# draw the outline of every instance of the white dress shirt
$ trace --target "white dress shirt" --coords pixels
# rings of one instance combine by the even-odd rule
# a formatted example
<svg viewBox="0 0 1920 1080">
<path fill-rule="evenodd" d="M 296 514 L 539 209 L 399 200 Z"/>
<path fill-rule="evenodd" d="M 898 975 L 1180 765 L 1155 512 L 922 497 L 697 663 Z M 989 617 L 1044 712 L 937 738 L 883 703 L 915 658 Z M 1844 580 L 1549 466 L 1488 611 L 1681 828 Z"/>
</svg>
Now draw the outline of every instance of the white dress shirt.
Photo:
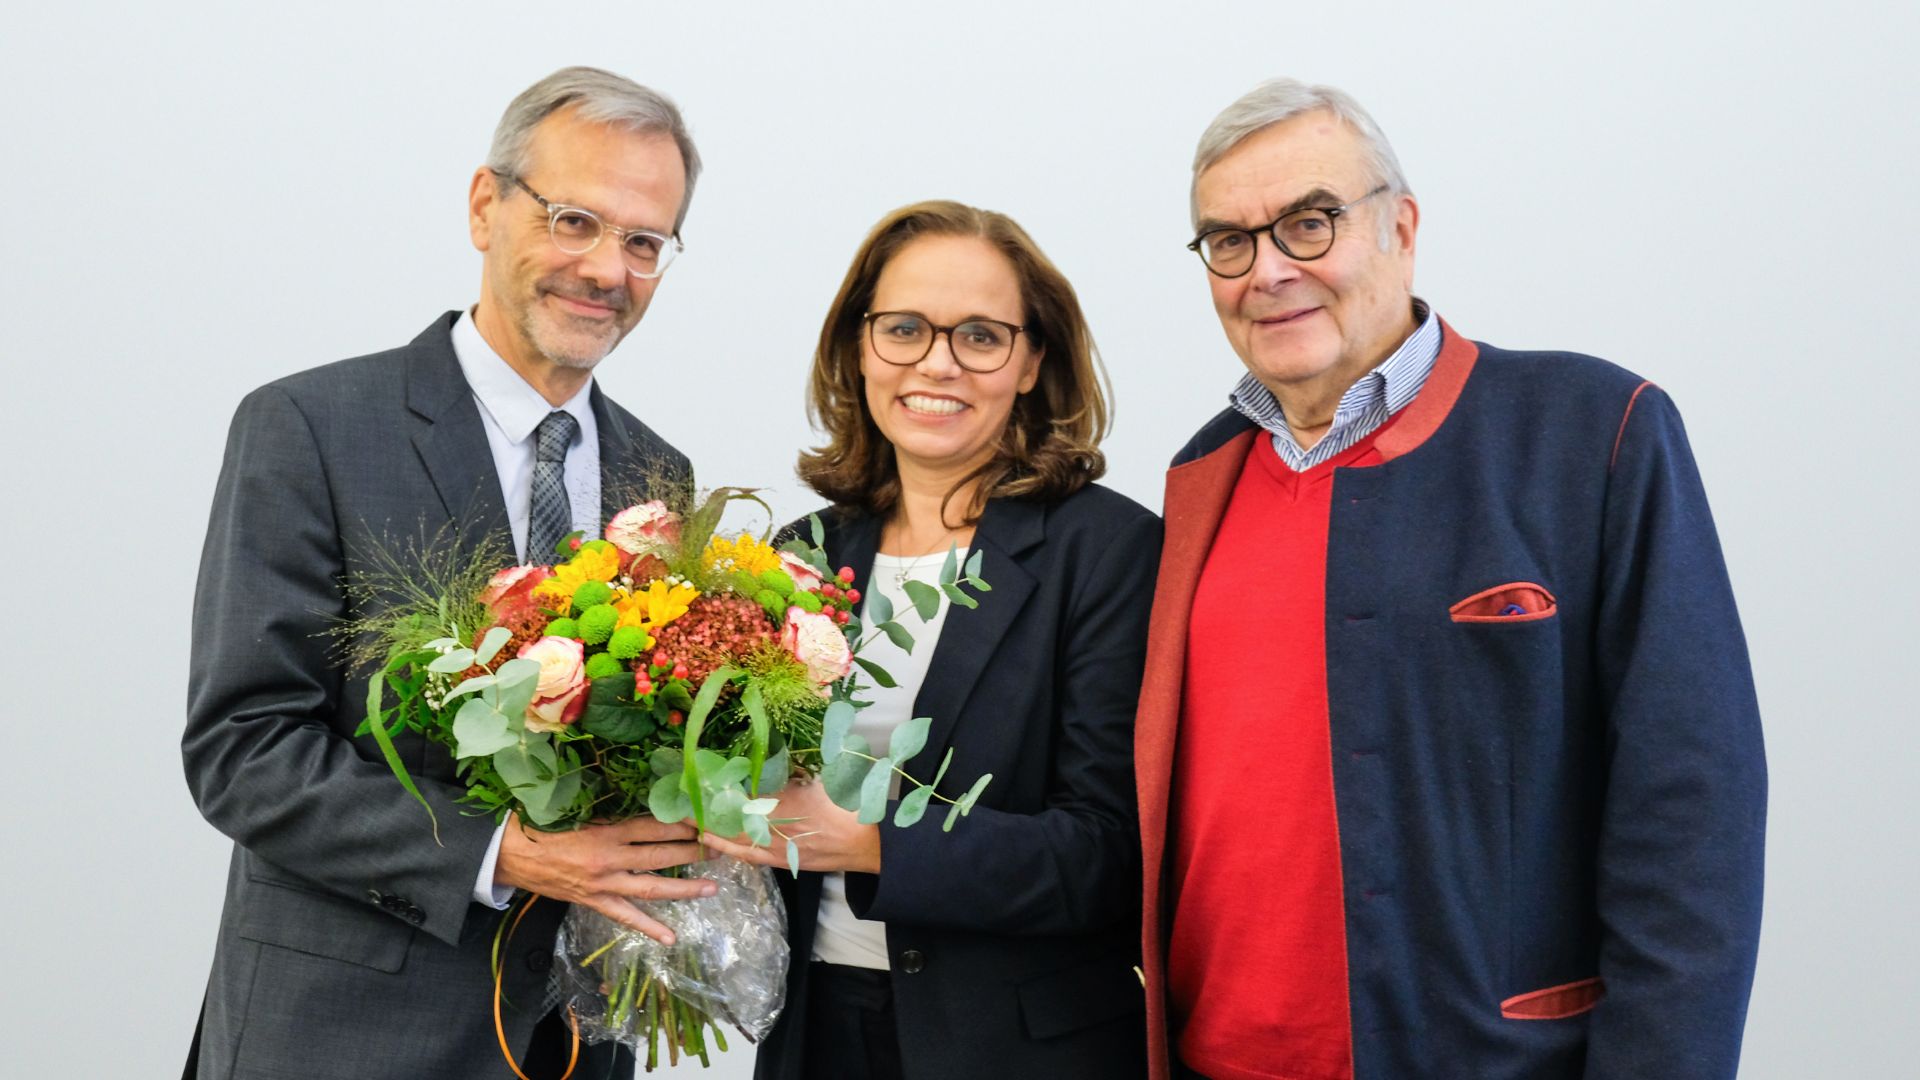
<svg viewBox="0 0 1920 1080">
<path fill-rule="evenodd" d="M 942 594 L 935 618 L 923 624 L 910 613 L 914 607 L 902 584 L 903 579 L 936 585 L 947 553 L 942 551 L 915 559 L 876 553 L 867 592 L 884 594 L 899 614 L 898 619 L 914 637 L 914 651 L 903 652 L 884 635 L 878 635 L 862 650 L 862 658 L 881 666 L 897 682 L 894 688 L 867 685 L 862 692 L 871 704 L 857 713 L 852 729 L 869 743 L 875 756 L 886 755 L 894 729 L 914 716 L 914 706 L 950 608 L 950 601 Z M 845 873 L 834 872 L 824 875 L 811 956 L 813 960 L 883 971 L 890 969 L 884 922 L 858 918 L 846 900 Z M 872 625 L 867 616 L 872 601 L 863 599 L 862 626 Z M 898 796 L 900 776 L 894 776 L 890 796 Z M 958 550 L 958 558 L 965 560 L 967 549 Z"/>
<path fill-rule="evenodd" d="M 500 481 L 517 559 L 523 562 L 550 563 L 552 553 L 527 553 L 532 476 L 536 460 L 535 429 L 555 407 L 506 363 L 477 330 L 470 307 L 451 330 L 452 346 L 466 381 L 473 392 Z M 601 505 L 600 448 L 591 400 L 592 378 L 569 400 L 557 408 L 571 415 L 579 427 L 566 453 L 563 472 L 575 529 L 595 538 L 600 534 Z M 504 825 L 497 828 L 476 878 L 473 894 L 475 901 L 503 911 L 511 902 L 513 890 L 495 885 L 494 878 Z"/>
</svg>

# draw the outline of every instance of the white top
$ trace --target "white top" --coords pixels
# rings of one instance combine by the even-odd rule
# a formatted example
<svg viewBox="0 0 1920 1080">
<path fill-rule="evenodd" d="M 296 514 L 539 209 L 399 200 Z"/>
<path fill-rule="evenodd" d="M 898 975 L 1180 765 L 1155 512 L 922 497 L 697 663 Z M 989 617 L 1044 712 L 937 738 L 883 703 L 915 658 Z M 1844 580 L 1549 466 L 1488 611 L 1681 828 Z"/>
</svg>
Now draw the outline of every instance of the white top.
<svg viewBox="0 0 1920 1080">
<path fill-rule="evenodd" d="M 500 357 L 482 337 L 469 310 L 456 322 L 451 333 L 453 350 L 476 400 L 501 485 L 516 554 L 522 562 L 552 563 L 553 552 L 527 553 L 532 475 L 536 462 L 536 428 L 555 407 Z M 601 484 L 597 422 L 591 406 L 591 377 L 571 399 L 556 408 L 570 414 L 579 426 L 562 466 L 574 527 L 592 539 L 600 536 Z"/>
<path fill-rule="evenodd" d="M 951 605 L 943 594 L 935 617 L 923 625 L 903 587 L 902 580 L 913 580 L 936 586 L 947 553 L 943 551 L 913 559 L 876 554 L 867 597 L 877 591 L 893 603 L 895 618 L 914 637 L 913 653 L 904 653 L 883 633 L 862 649 L 861 656 L 885 670 L 897 683 L 895 689 L 866 685 L 862 692 L 872 704 L 859 711 L 852 729 L 871 745 L 875 756 L 885 755 L 894 729 L 912 718 L 914 705 Z M 859 919 L 847 904 L 844 873 L 828 873 L 824 878 L 811 959 L 842 965 L 879 970 L 890 969 L 884 922 Z M 862 625 L 869 625 L 870 599 L 863 600 Z M 899 777 L 895 775 L 892 795 L 898 795 Z M 958 554 L 963 560 L 967 553 L 963 547 Z"/>
<path fill-rule="evenodd" d="M 517 559 L 527 560 L 532 473 L 536 460 L 535 429 L 554 407 L 495 352 L 476 328 L 470 307 L 451 329 L 451 343 L 465 380 L 474 394 L 502 491 Z M 600 533 L 600 468 L 597 423 L 590 402 L 592 379 L 573 398 L 559 407 L 574 417 L 578 427 L 562 469 L 575 528 L 594 538 Z M 509 906 L 514 891 L 493 884 L 504 824 L 497 827 L 476 876 L 473 900 L 502 911 Z"/>
</svg>

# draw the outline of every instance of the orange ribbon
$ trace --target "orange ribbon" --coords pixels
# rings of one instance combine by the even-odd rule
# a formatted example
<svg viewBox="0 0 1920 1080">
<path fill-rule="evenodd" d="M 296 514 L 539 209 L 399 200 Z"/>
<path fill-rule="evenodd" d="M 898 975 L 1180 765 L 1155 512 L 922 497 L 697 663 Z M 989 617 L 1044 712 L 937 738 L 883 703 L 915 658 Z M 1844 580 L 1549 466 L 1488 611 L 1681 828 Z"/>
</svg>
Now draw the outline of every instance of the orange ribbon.
<svg viewBox="0 0 1920 1080">
<path fill-rule="evenodd" d="M 532 1080 L 520 1068 L 510 1048 L 504 1029 L 501 1010 L 504 962 L 497 956 L 494 968 L 493 1017 L 500 1048 L 515 1076 L 522 1080 Z M 567 1015 L 572 1037 L 568 1067 L 559 1080 L 569 1080 L 578 1064 L 580 1048 L 580 1036 L 577 1016 L 569 1003 Z M 506 938 L 500 951 L 505 952 L 505 944 L 510 942 L 519 923 L 538 899 L 538 895 L 529 895 L 527 902 L 523 904 L 507 929 Z"/>
</svg>

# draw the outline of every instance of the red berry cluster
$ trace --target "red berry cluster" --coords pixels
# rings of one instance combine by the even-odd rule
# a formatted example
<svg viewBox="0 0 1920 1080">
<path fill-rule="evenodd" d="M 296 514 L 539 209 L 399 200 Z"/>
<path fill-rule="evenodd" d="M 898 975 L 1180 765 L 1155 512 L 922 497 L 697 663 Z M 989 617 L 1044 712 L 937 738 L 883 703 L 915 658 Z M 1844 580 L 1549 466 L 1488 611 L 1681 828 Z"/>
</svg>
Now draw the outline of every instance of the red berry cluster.
<svg viewBox="0 0 1920 1080">
<path fill-rule="evenodd" d="M 671 680 L 677 680 L 684 683 L 689 682 L 691 671 L 685 663 L 674 661 L 665 650 L 657 649 L 650 659 L 650 665 L 635 671 L 634 700 L 643 701 L 656 690 L 656 682 L 665 683 Z M 678 710 L 670 710 L 668 716 L 669 726 L 678 726 L 684 722 L 684 714 Z"/>
<path fill-rule="evenodd" d="M 824 582 L 816 591 L 823 604 L 822 611 L 842 626 L 851 620 L 853 607 L 860 602 L 861 595 L 860 590 L 850 587 L 855 575 L 852 567 L 844 566 L 839 569 L 836 579 Z"/>
<path fill-rule="evenodd" d="M 713 670 L 774 640 L 775 630 L 764 608 L 752 600 L 730 595 L 703 595 L 692 601 L 687 612 L 654 632 L 656 648 L 679 660 L 688 670 L 687 678 L 697 687 Z"/>
</svg>

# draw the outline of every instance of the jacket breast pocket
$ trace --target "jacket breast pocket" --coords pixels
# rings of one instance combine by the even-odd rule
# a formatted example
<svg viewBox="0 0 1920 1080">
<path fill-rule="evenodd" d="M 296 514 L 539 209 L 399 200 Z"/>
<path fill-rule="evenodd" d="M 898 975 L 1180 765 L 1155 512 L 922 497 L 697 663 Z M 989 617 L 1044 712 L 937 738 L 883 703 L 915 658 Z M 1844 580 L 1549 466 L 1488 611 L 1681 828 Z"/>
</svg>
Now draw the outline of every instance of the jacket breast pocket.
<svg viewBox="0 0 1920 1080">
<path fill-rule="evenodd" d="M 1519 581 L 1496 586 L 1473 594 L 1451 605 L 1448 613 L 1454 623 L 1525 623 L 1553 618 L 1558 612 L 1557 602 L 1552 593 L 1542 586 L 1531 582 Z"/>
<path fill-rule="evenodd" d="M 1023 980 L 1016 986 L 1026 1033 L 1033 1039 L 1050 1039 L 1144 1011 L 1145 997 L 1138 978 L 1128 964 L 1111 956 Z"/>
<path fill-rule="evenodd" d="M 236 933 L 248 940 L 391 973 L 402 969 L 415 931 L 403 923 L 375 909 L 320 892 L 256 877 L 249 879 Z"/>
</svg>

